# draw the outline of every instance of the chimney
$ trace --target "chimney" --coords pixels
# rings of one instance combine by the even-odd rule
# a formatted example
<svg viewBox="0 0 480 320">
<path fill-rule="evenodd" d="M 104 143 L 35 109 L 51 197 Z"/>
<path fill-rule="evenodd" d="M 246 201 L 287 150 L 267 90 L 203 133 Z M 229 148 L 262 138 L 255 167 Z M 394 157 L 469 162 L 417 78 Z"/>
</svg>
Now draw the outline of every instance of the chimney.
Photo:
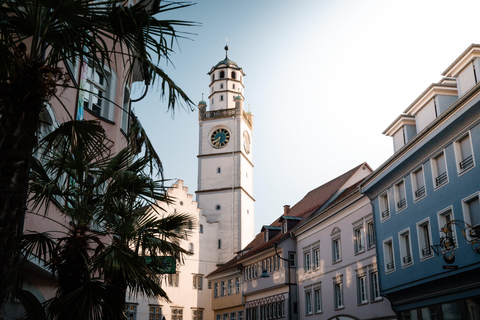
<svg viewBox="0 0 480 320">
<path fill-rule="evenodd" d="M 284 205 L 284 215 L 287 215 L 290 211 L 290 205 Z"/>
</svg>

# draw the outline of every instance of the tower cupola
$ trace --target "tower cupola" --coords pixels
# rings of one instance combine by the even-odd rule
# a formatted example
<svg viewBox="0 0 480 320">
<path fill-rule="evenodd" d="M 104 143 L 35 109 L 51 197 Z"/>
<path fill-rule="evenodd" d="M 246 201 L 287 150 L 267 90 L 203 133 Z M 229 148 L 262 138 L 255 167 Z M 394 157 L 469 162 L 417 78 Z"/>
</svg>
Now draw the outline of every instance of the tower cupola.
<svg viewBox="0 0 480 320">
<path fill-rule="evenodd" d="M 241 67 L 240 67 L 233 61 L 228 58 L 228 46 L 225 46 L 226 55 L 224 59 L 220 61 L 214 66 L 211 69 L 208 73 L 210 76 L 210 83 L 209 87 L 210 91 L 209 95 L 210 105 L 209 110 L 212 111 L 214 110 L 229 109 L 235 108 L 235 101 L 237 96 L 240 96 L 243 100 L 244 94 L 244 90 L 243 79 L 245 75 Z"/>
</svg>

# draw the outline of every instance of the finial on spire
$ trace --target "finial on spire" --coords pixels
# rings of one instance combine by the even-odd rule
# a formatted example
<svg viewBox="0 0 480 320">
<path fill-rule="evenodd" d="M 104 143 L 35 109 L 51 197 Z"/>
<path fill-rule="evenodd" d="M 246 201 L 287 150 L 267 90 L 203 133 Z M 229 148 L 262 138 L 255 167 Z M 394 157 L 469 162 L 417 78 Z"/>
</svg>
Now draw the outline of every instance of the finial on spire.
<svg viewBox="0 0 480 320">
<path fill-rule="evenodd" d="M 228 48 L 229 50 L 228 45 L 228 36 L 226 39 L 226 46 L 224 48 L 226 52 L 226 59 L 228 59 Z"/>
</svg>

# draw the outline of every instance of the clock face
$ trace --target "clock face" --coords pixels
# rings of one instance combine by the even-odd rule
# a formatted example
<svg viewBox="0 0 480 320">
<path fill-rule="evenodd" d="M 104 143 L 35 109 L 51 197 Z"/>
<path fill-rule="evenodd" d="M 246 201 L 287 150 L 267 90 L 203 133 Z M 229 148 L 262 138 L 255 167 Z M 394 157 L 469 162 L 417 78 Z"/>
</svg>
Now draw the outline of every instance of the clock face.
<svg viewBox="0 0 480 320">
<path fill-rule="evenodd" d="M 228 130 L 223 128 L 219 128 L 214 131 L 211 135 L 211 144 L 216 148 L 221 148 L 225 146 L 229 141 L 230 137 L 230 134 Z"/>
<path fill-rule="evenodd" d="M 250 139 L 249 135 L 247 131 L 244 131 L 243 138 L 243 146 L 246 153 L 249 154 L 250 152 Z"/>
</svg>

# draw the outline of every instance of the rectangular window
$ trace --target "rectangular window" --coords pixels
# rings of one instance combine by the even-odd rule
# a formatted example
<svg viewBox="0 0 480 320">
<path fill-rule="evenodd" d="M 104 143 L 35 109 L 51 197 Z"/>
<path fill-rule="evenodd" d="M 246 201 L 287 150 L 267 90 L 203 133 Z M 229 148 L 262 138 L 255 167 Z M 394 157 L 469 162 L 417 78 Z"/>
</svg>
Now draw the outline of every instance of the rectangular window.
<svg viewBox="0 0 480 320">
<path fill-rule="evenodd" d="M 234 294 L 233 293 L 233 281 L 232 279 L 228 279 L 228 295 Z"/>
<path fill-rule="evenodd" d="M 432 170 L 435 188 L 437 188 L 447 183 L 448 181 L 448 176 L 446 166 L 445 154 L 442 152 L 432 159 Z"/>
<path fill-rule="evenodd" d="M 457 159 L 457 168 L 459 173 L 460 173 L 474 167 L 474 162 L 471 142 L 470 139 L 470 134 L 467 134 L 454 143 L 455 150 L 455 154 Z"/>
<path fill-rule="evenodd" d="M 283 233 L 287 233 L 288 229 L 287 221 L 283 222 L 282 226 L 283 228 Z"/>
<path fill-rule="evenodd" d="M 412 187 L 414 195 L 414 200 L 418 200 L 422 198 L 426 195 L 425 182 L 424 178 L 423 167 L 421 167 L 414 172 L 413 172 L 411 176 L 412 178 Z"/>
<path fill-rule="evenodd" d="M 405 184 L 403 180 L 396 184 L 394 188 L 396 205 L 397 211 L 400 211 L 406 208 L 406 199 Z"/>
<path fill-rule="evenodd" d="M 357 277 L 357 303 L 359 304 L 363 304 L 368 302 L 367 293 L 367 283 L 365 274 Z"/>
<path fill-rule="evenodd" d="M 238 311 L 238 320 L 244 320 L 244 311 Z"/>
<path fill-rule="evenodd" d="M 308 315 L 312 314 L 312 291 L 310 290 L 306 291 L 305 292 L 305 314 Z"/>
<path fill-rule="evenodd" d="M 319 247 L 317 247 L 313 249 L 313 266 L 315 270 L 319 269 L 320 267 L 320 251 Z"/>
<path fill-rule="evenodd" d="M 417 224 L 418 244 L 419 244 L 420 256 L 423 259 L 433 256 L 433 251 L 431 247 L 431 237 L 429 220 L 425 220 Z"/>
<path fill-rule="evenodd" d="M 374 301 L 379 300 L 381 299 L 379 283 L 378 274 L 378 272 L 376 271 L 370 273 L 371 293 L 371 300 Z"/>
<path fill-rule="evenodd" d="M 235 280 L 235 293 L 239 293 L 241 288 L 240 287 L 240 277 L 236 277 Z"/>
<path fill-rule="evenodd" d="M 226 295 L 226 286 L 225 281 L 221 281 L 221 287 L 220 285 L 221 291 L 221 295 L 222 297 Z"/>
<path fill-rule="evenodd" d="M 150 305 L 149 308 L 149 320 L 162 320 L 162 310 L 160 306 L 154 306 Z"/>
<path fill-rule="evenodd" d="M 322 311 L 322 305 L 321 292 L 321 288 L 319 287 L 315 288 L 314 289 L 314 309 L 315 313 L 321 313 Z"/>
<path fill-rule="evenodd" d="M 364 246 L 363 227 L 359 227 L 359 228 L 354 229 L 354 250 L 355 254 L 357 254 L 364 251 Z"/>
<path fill-rule="evenodd" d="M 203 310 L 201 309 L 193 309 L 192 320 L 203 320 Z"/>
<path fill-rule="evenodd" d="M 183 320 L 183 309 L 179 308 L 172 308 L 171 319 L 174 320 Z"/>
<path fill-rule="evenodd" d="M 221 314 L 217 314 L 219 315 L 216 315 L 216 320 L 221 320 Z"/>
<path fill-rule="evenodd" d="M 179 283 L 179 274 L 177 273 L 175 274 L 169 274 L 168 277 L 168 282 L 169 286 L 171 286 L 178 287 Z"/>
<path fill-rule="evenodd" d="M 455 225 L 449 223 L 454 220 L 452 208 L 451 207 L 438 213 L 438 219 L 440 234 L 440 238 L 443 239 L 444 250 L 447 251 L 456 248 L 456 244 Z"/>
<path fill-rule="evenodd" d="M 473 227 L 473 229 L 468 231 L 467 232 L 468 239 L 471 240 L 471 236 L 480 236 L 480 203 L 478 194 L 476 194 L 463 201 L 463 208 L 465 221 Z"/>
<path fill-rule="evenodd" d="M 193 275 L 193 288 L 198 290 L 202 290 L 203 288 L 203 276 L 201 275 Z"/>
<path fill-rule="evenodd" d="M 373 221 L 368 221 L 370 222 L 367 222 L 368 244 L 368 249 L 373 248 L 375 245 L 375 232 L 374 225 Z"/>
<path fill-rule="evenodd" d="M 334 283 L 334 303 L 335 309 L 339 309 L 344 307 L 343 302 L 343 283 L 340 279 L 340 281 Z"/>
<path fill-rule="evenodd" d="M 311 270 L 311 254 L 309 250 L 308 252 L 304 252 L 304 268 L 305 272 L 310 272 Z"/>
<path fill-rule="evenodd" d="M 413 263 L 413 259 L 411 251 L 410 233 L 409 230 L 405 230 L 399 233 L 400 252 L 401 256 L 401 262 L 403 267 L 410 265 Z"/>
<path fill-rule="evenodd" d="M 224 314 L 223 315 L 223 320 L 228 320 L 229 319 L 229 315 L 230 314 L 226 313 Z"/>
<path fill-rule="evenodd" d="M 96 115 L 104 118 L 113 121 L 114 117 L 114 108 L 112 108 L 112 103 L 108 100 L 114 100 L 115 79 L 110 72 L 103 70 L 99 70 L 87 63 L 86 78 L 86 91 L 83 96 L 83 103 L 84 107 Z"/>
<path fill-rule="evenodd" d="M 218 290 L 218 283 L 214 283 L 214 298 L 216 298 L 220 295 L 217 294 L 219 293 Z"/>
<path fill-rule="evenodd" d="M 127 304 L 129 303 L 125 304 L 125 311 L 126 319 L 129 320 L 136 320 L 137 310 L 137 305 L 135 304 Z"/>
<path fill-rule="evenodd" d="M 389 204 L 388 191 L 379 197 L 380 211 L 382 220 L 387 219 L 390 215 Z"/>
<path fill-rule="evenodd" d="M 288 254 L 289 260 L 289 266 L 291 267 L 295 267 L 296 265 L 296 254 L 293 252 L 289 252 L 289 256 Z"/>
<path fill-rule="evenodd" d="M 230 320 L 236 320 L 236 312 L 231 312 L 230 315 Z"/>
<path fill-rule="evenodd" d="M 391 238 L 389 239 L 384 241 L 383 244 L 383 249 L 385 264 L 385 271 L 386 273 L 394 271 L 395 269 L 394 255 L 392 239 Z"/>
<path fill-rule="evenodd" d="M 341 260 L 341 247 L 340 238 L 335 238 L 337 239 L 332 239 L 332 255 L 333 263 L 335 263 Z"/>
</svg>

